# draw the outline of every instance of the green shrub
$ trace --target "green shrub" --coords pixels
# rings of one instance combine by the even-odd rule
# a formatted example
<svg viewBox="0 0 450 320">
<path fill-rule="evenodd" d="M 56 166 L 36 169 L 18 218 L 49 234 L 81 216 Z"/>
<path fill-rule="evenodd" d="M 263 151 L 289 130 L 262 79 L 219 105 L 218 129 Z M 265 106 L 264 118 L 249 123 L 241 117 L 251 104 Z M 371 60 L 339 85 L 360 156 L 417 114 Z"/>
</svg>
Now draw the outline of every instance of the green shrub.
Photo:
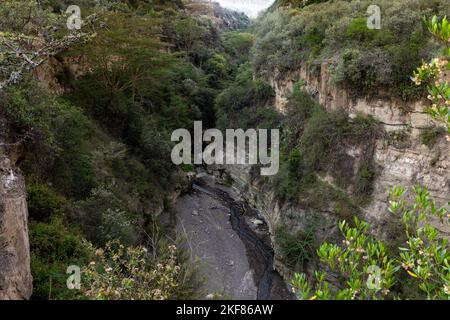
<svg viewBox="0 0 450 320">
<path fill-rule="evenodd" d="M 296 84 L 292 93 L 287 102 L 286 106 L 287 114 L 285 118 L 286 124 L 284 130 L 283 142 L 282 147 L 289 150 L 297 147 L 306 125 L 313 114 L 322 107 L 314 100 L 301 88 L 301 84 Z"/>
<path fill-rule="evenodd" d="M 215 53 L 211 58 L 206 61 L 205 67 L 205 71 L 207 72 L 216 78 L 221 79 L 227 77 L 229 70 L 228 62 L 227 61 L 223 55 Z"/>
<path fill-rule="evenodd" d="M 294 175 L 302 171 L 301 166 L 303 162 L 302 156 L 299 150 L 298 149 L 294 149 L 291 153 L 288 162 L 289 168 L 289 172 Z"/>
<path fill-rule="evenodd" d="M 29 155 L 23 167 L 25 172 L 53 182 L 55 188 L 70 196 L 79 197 L 86 195 L 95 183 L 93 175 L 91 160 L 87 152 L 87 138 L 90 132 L 90 122 L 76 107 L 64 100 L 53 96 L 40 85 L 32 81 L 27 81 L 19 86 L 11 87 L 6 93 L 6 99 L 4 100 L 6 116 L 10 122 L 11 128 L 19 135 L 25 137 L 25 146 Z M 50 177 L 47 172 L 53 172 Z"/>
<path fill-rule="evenodd" d="M 290 71 L 297 71 L 300 67 L 312 62 L 320 64 L 324 62 L 330 66 L 330 75 L 337 85 L 347 86 L 355 95 L 378 94 L 380 90 L 405 100 L 420 98 L 424 88 L 416 89 L 405 75 L 410 74 L 422 59 L 429 59 L 437 46 L 430 44 L 424 36 L 424 29 L 421 20 L 423 16 L 437 15 L 441 16 L 450 15 L 450 4 L 445 0 L 430 1 L 426 0 L 381 0 L 377 4 L 381 9 L 382 21 L 381 30 L 372 30 L 367 27 L 367 8 L 374 3 L 369 0 L 354 1 L 336 0 L 327 2 L 315 1 L 305 6 L 297 4 L 294 8 L 282 8 L 269 12 L 255 23 L 255 44 L 252 63 L 257 75 L 274 75 L 276 70 L 282 75 Z"/>
<path fill-rule="evenodd" d="M 286 265 L 293 269 L 301 267 L 311 258 L 314 251 L 314 237 L 311 231 L 306 233 L 298 232 L 295 234 L 290 234 L 284 227 L 279 227 L 276 232 L 276 243 L 280 248 L 280 252 L 286 262 Z"/>
<path fill-rule="evenodd" d="M 355 18 L 349 26 L 346 31 L 346 36 L 350 39 L 354 41 L 361 42 L 365 42 L 372 41 L 375 37 L 376 32 L 377 34 L 377 30 L 373 29 L 369 29 L 367 26 L 367 18 Z"/>
<path fill-rule="evenodd" d="M 254 43 L 254 35 L 250 33 L 245 32 L 241 32 L 235 31 L 237 32 L 230 32 L 225 34 L 224 44 L 227 50 L 232 52 L 236 56 L 240 59 L 245 59 L 248 55 Z"/>
<path fill-rule="evenodd" d="M 79 201 L 74 204 L 74 215 L 72 218 L 82 231 L 88 240 L 97 245 L 102 246 L 109 241 L 118 240 L 126 244 L 133 244 L 139 239 L 139 234 L 136 229 L 136 226 L 129 212 L 125 212 L 123 204 L 108 187 L 98 187 L 92 190 L 90 197 Z"/>
<path fill-rule="evenodd" d="M 253 79 L 249 64 L 243 64 L 239 69 L 234 82 L 217 96 L 215 103 L 215 108 L 217 115 L 217 123 L 220 128 L 278 128 L 279 116 L 276 111 L 271 108 L 269 104 L 272 100 L 274 96 L 274 91 L 268 83 L 259 78 Z"/>
<path fill-rule="evenodd" d="M 378 83 L 376 68 L 376 60 L 379 59 L 383 60 L 383 53 L 377 52 L 366 53 L 360 49 L 356 48 L 349 48 L 344 50 L 338 63 L 331 68 L 332 76 L 331 74 L 332 81 L 336 84 L 343 84 L 351 88 L 356 94 L 367 94 L 379 87 Z"/>
<path fill-rule="evenodd" d="M 344 155 L 344 147 L 349 144 L 357 145 L 363 143 L 367 143 L 376 137 L 374 130 L 376 130 L 372 120 L 365 120 L 365 118 L 357 118 L 351 121 L 346 114 L 340 111 L 328 113 L 322 110 L 314 113 L 308 121 L 300 140 L 300 151 L 303 156 L 304 171 L 325 171 L 331 169 L 339 170 L 338 164 Z M 366 137 L 371 138 L 366 140 Z"/>
<path fill-rule="evenodd" d="M 89 253 L 81 237 L 77 234 L 67 229 L 60 218 L 53 218 L 48 222 L 36 222 L 32 221 L 30 224 L 31 267 L 33 278 L 33 299 L 70 299 L 74 298 L 79 294 L 74 290 L 69 290 L 66 285 L 67 278 L 66 269 L 71 265 L 76 265 L 80 266 L 84 265 L 87 261 Z"/>
<path fill-rule="evenodd" d="M 126 247 L 117 241 L 107 243 L 105 249 L 90 249 L 93 254 L 94 260 L 83 268 L 84 279 L 82 289 L 84 294 L 91 299 L 106 300 L 166 300 L 176 298 L 177 291 L 179 290 L 179 280 L 181 273 L 181 268 L 177 261 L 176 255 L 177 251 L 175 246 L 171 245 L 166 249 L 169 253 L 167 257 L 161 257 L 156 261 L 152 261 L 146 249 L 140 246 L 136 247 Z"/>
<path fill-rule="evenodd" d="M 299 43 L 303 50 L 307 51 L 309 55 L 310 58 L 315 58 L 319 56 L 322 51 L 324 47 L 325 33 L 324 35 L 323 30 L 316 28 L 312 28 L 312 30 L 308 30 L 299 40 Z"/>
<path fill-rule="evenodd" d="M 362 196 L 366 196 L 371 194 L 373 190 L 373 186 L 376 175 L 375 168 L 374 170 L 373 164 L 367 161 L 362 161 L 359 167 L 356 178 L 356 193 Z"/>
<path fill-rule="evenodd" d="M 436 15 L 428 20 L 424 16 L 423 20 L 428 30 L 443 48 L 441 56 L 434 58 L 430 63 L 424 62 L 415 70 L 411 79 L 417 86 L 422 86 L 423 83 L 427 84 L 428 98 L 431 105 L 426 110 L 429 115 L 434 119 L 446 125 L 448 133 L 450 133 L 450 87 L 445 74 L 450 70 L 450 44 L 450 24 L 445 15 L 441 21 Z"/>
<path fill-rule="evenodd" d="M 374 143 L 379 134 L 378 124 L 375 118 L 358 115 L 351 120 L 343 110 L 328 112 L 315 102 L 303 90 L 294 90 L 287 103 L 287 113 L 283 128 L 279 174 L 272 179 L 276 192 L 281 198 L 299 203 L 308 208 L 327 210 L 331 207 L 342 217 L 349 217 L 357 207 L 355 204 L 366 200 L 371 193 L 375 175 L 375 171 L 372 162 Z M 356 174 L 354 172 L 355 159 L 348 156 L 346 152 L 349 146 L 360 147 L 365 158 Z M 339 188 L 346 189 L 351 186 L 356 186 L 355 199 L 349 199 Z M 334 179 L 335 186 L 318 178 L 330 174 Z"/>
<path fill-rule="evenodd" d="M 445 226 L 450 222 L 448 208 L 444 207 L 440 208 L 430 197 L 429 193 L 425 188 L 418 186 L 413 188 L 411 196 L 406 194 L 406 189 L 402 187 L 395 187 L 390 190 L 389 210 L 394 216 L 394 220 L 399 221 L 403 224 L 404 242 L 394 251 L 389 250 L 385 243 L 375 238 L 371 233 L 369 224 L 356 218 L 353 227 L 343 220 L 339 226 L 344 240 L 338 244 L 324 242 L 316 252 L 324 267 L 314 272 L 315 279 L 309 282 L 305 274 L 295 274 L 292 284 L 300 299 L 376 300 L 383 299 L 415 299 L 448 300 L 450 296 L 450 275 L 448 262 L 450 258 L 448 239 L 432 225 L 438 221 Z"/>
<path fill-rule="evenodd" d="M 29 215 L 31 219 L 38 221 L 47 221 L 49 218 L 57 216 L 61 218 L 64 213 L 66 204 L 66 200 L 61 196 L 56 193 L 56 192 L 46 185 L 34 182 L 35 183 L 27 183 L 27 202 Z"/>
</svg>

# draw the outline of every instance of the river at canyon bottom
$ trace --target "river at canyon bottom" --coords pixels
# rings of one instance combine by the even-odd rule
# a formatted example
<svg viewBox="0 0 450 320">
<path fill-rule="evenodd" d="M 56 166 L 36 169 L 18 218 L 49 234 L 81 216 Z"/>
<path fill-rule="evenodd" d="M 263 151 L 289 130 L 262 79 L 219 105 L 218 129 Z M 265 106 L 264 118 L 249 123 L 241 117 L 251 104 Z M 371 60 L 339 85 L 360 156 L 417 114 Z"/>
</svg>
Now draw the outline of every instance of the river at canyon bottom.
<svg viewBox="0 0 450 320">
<path fill-rule="evenodd" d="M 260 219 L 257 211 L 251 208 L 244 201 L 239 201 L 237 195 L 229 188 L 217 183 L 214 177 L 201 172 L 193 182 L 191 191 L 178 199 L 175 205 L 175 211 L 177 219 L 177 231 L 184 236 L 186 248 L 190 254 L 192 260 L 199 262 L 199 272 L 204 280 L 201 290 L 204 299 L 211 296 L 240 300 L 289 300 L 294 298 L 283 279 L 273 267 L 273 254 L 267 225 Z"/>
</svg>

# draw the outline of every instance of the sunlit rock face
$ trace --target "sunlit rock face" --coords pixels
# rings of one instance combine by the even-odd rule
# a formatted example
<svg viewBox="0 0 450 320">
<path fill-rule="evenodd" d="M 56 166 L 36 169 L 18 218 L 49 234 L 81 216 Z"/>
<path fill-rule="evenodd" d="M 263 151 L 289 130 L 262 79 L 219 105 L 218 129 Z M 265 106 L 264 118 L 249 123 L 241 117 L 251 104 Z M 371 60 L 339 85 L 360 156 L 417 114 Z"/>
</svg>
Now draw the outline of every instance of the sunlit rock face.
<svg viewBox="0 0 450 320">
<path fill-rule="evenodd" d="M 267 8 L 274 3 L 274 0 L 215 0 L 223 7 L 235 10 L 242 11 L 251 17 L 256 17 L 258 14 L 260 12 Z"/>
<path fill-rule="evenodd" d="M 246 29 L 250 24 L 250 19 L 246 13 L 242 11 L 238 11 L 228 8 L 221 6 L 218 2 L 206 0 L 193 0 L 190 2 L 186 2 L 184 6 L 186 10 L 192 17 L 196 17 L 202 19 L 206 19 L 208 20 L 218 27 L 224 30 L 235 30 Z"/>
</svg>

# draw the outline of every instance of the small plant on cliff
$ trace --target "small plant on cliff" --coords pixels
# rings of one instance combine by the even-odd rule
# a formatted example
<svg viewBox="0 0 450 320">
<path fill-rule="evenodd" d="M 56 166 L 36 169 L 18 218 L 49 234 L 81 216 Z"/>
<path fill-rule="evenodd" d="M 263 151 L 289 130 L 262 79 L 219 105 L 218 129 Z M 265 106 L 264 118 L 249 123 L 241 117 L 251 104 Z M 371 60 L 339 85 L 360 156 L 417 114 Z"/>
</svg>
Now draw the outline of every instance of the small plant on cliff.
<svg viewBox="0 0 450 320">
<path fill-rule="evenodd" d="M 425 145 L 429 148 L 432 149 L 435 144 L 441 136 L 445 135 L 445 129 L 444 129 L 440 127 L 428 127 L 423 130 L 420 135 L 421 143 Z"/>
<path fill-rule="evenodd" d="M 303 232 L 298 232 L 294 234 L 289 233 L 284 227 L 279 227 L 276 233 L 276 240 L 280 248 L 281 253 L 285 260 L 287 264 L 290 268 L 294 269 L 302 265 L 310 259 L 314 250 L 314 238 L 313 233 L 309 231 Z"/>
<path fill-rule="evenodd" d="M 447 80 L 445 79 L 444 72 L 450 70 L 450 24 L 445 16 L 440 22 L 435 15 L 431 20 L 424 20 L 429 32 L 444 46 L 441 57 L 434 58 L 430 63 L 425 63 L 415 71 L 412 80 L 417 85 L 424 83 L 428 83 L 428 98 L 432 104 L 427 111 L 433 118 L 446 124 L 449 134 L 450 132 L 450 87 Z"/>
<path fill-rule="evenodd" d="M 438 208 L 434 202 L 430 200 L 428 191 L 422 187 L 414 187 L 412 195 L 415 201 L 408 201 L 406 197 L 406 190 L 401 187 L 394 187 L 391 191 L 389 211 L 394 214 L 403 223 L 405 234 L 405 244 L 393 253 L 388 251 L 386 245 L 369 234 L 369 224 L 355 218 L 355 227 L 344 221 L 340 223 L 340 229 L 344 238 L 341 245 L 326 243 L 322 244 L 317 252 L 320 260 L 324 266 L 324 270 L 315 271 L 315 283 L 312 287 L 305 274 L 296 274 L 292 282 L 294 290 L 301 299 L 373 299 L 396 298 L 410 298 L 409 294 L 414 294 L 418 292 L 426 299 L 450 299 L 450 253 L 448 239 L 441 237 L 438 230 L 431 225 L 432 219 L 439 218 L 442 224 L 450 222 L 450 216 L 446 208 Z"/>
</svg>

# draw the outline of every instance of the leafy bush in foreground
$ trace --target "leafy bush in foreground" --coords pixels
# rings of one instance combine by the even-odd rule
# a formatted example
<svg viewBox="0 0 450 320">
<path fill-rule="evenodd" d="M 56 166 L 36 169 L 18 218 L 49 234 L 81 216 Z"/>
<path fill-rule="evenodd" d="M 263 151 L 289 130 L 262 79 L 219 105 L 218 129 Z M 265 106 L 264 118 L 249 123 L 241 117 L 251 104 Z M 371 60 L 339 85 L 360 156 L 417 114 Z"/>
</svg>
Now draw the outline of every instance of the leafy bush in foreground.
<svg viewBox="0 0 450 320">
<path fill-rule="evenodd" d="M 344 221 L 340 223 L 340 229 L 344 238 L 342 244 L 323 243 L 317 251 L 318 256 L 325 268 L 314 272 L 315 280 L 309 282 L 305 274 L 296 274 L 292 282 L 293 287 L 301 299 L 367 299 L 408 298 L 417 293 L 423 298 L 430 299 L 450 299 L 450 251 L 448 239 L 443 237 L 436 228 L 432 226 L 433 219 L 438 218 L 441 223 L 450 223 L 450 215 L 448 209 L 439 207 L 430 199 L 428 191 L 422 187 L 414 187 L 412 196 L 415 201 L 407 201 L 406 190 L 401 187 L 394 187 L 391 191 L 391 198 L 389 210 L 401 220 L 404 227 L 405 244 L 395 252 L 389 252 L 385 243 L 376 239 L 369 234 L 369 224 L 355 218 L 354 228 Z"/>
<path fill-rule="evenodd" d="M 436 15 L 433 18 L 428 21 L 424 19 L 426 25 L 429 31 L 439 43 L 443 46 L 442 57 L 435 58 L 429 63 L 425 63 L 415 71 L 412 80 L 416 85 L 420 85 L 425 81 L 428 85 L 428 98 L 432 104 L 426 111 L 436 120 L 443 122 L 447 127 L 448 133 L 450 133 L 450 87 L 448 82 L 445 77 L 445 72 L 450 70 L 450 24 L 445 16 L 440 22 Z"/>
<path fill-rule="evenodd" d="M 142 247 L 126 247 L 116 241 L 107 244 L 104 250 L 100 249 L 95 250 L 94 259 L 82 270 L 84 283 L 83 287 L 83 292 L 88 298 L 104 300 L 105 299 L 113 299 L 166 300 L 171 298 L 175 295 L 178 285 L 177 279 L 181 269 L 176 260 L 176 246 L 168 246 L 169 255 L 154 264 L 149 263 L 146 249 Z"/>
</svg>

